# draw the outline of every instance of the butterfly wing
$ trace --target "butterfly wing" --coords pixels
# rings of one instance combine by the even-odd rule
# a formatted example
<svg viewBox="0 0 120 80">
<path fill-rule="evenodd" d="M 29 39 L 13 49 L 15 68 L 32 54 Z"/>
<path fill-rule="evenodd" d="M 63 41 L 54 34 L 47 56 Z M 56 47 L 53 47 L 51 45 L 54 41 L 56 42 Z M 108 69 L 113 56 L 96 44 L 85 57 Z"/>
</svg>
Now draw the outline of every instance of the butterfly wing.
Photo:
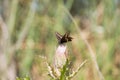
<svg viewBox="0 0 120 80">
<path fill-rule="evenodd" d="M 70 32 L 66 32 L 64 36 L 62 37 L 61 42 L 62 43 L 69 42 L 67 41 L 72 41 L 73 38 L 69 36 L 70 34 Z"/>
<path fill-rule="evenodd" d="M 62 35 L 57 32 L 56 33 L 55 31 L 56 37 L 58 40 L 59 42 L 62 38 Z"/>
</svg>

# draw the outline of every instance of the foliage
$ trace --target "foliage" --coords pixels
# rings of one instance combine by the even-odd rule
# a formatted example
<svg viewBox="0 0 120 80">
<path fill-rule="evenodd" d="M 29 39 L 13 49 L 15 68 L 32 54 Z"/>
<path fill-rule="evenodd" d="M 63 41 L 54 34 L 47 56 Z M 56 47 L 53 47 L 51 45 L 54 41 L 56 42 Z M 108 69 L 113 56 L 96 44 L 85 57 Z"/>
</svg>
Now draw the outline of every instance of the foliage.
<svg viewBox="0 0 120 80">
<path fill-rule="evenodd" d="M 30 78 L 29 77 L 19 78 L 17 76 L 16 80 L 30 80 Z"/>
</svg>

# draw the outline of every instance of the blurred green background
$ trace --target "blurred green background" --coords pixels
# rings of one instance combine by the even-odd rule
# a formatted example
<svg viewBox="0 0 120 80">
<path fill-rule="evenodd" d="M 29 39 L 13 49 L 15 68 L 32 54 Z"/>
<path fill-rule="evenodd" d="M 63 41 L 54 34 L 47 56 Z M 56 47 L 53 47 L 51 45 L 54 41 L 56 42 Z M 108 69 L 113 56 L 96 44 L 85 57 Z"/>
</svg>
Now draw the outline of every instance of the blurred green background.
<svg viewBox="0 0 120 80">
<path fill-rule="evenodd" d="M 46 56 L 50 64 L 51 63 L 57 46 L 57 40 L 55 36 L 56 31 L 62 34 L 66 32 L 70 32 L 72 37 L 74 38 L 72 42 L 68 44 L 70 56 L 74 66 L 73 69 L 74 69 L 83 61 L 87 59 L 88 61 L 82 69 L 72 80 L 100 80 L 97 74 L 97 72 L 92 61 L 91 55 L 89 49 L 87 48 L 83 39 L 87 40 L 96 58 L 96 61 L 99 67 L 100 71 L 106 80 L 120 80 L 120 21 L 120 0 L 0 0 L 0 80 L 15 80 L 16 77 L 20 77 L 29 76 L 33 80 L 50 80 L 50 78 L 47 74 L 47 68 L 42 58 L 40 58 L 40 55 Z"/>
</svg>

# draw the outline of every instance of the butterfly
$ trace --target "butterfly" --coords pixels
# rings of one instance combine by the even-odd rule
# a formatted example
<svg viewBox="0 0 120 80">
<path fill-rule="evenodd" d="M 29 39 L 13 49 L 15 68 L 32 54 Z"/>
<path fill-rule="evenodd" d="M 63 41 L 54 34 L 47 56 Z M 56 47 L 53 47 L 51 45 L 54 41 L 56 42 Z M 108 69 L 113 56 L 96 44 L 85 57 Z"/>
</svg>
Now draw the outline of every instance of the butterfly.
<svg viewBox="0 0 120 80">
<path fill-rule="evenodd" d="M 70 34 L 71 33 L 67 32 L 63 35 L 62 35 L 57 32 L 55 33 L 58 40 L 59 44 L 61 44 L 65 43 L 69 41 L 72 41 L 73 38 L 69 36 Z"/>
</svg>

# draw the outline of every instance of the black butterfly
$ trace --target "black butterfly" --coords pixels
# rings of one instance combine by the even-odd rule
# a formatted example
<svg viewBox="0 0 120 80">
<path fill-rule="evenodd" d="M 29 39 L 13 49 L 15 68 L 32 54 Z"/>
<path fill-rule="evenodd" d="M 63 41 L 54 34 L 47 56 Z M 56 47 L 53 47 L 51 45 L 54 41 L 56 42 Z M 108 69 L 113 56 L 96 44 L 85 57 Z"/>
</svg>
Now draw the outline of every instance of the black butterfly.
<svg viewBox="0 0 120 80">
<path fill-rule="evenodd" d="M 65 43 L 69 41 L 72 41 L 73 38 L 69 36 L 70 34 L 71 33 L 67 32 L 63 35 L 62 35 L 57 32 L 55 33 L 58 40 L 59 44 Z"/>
</svg>

